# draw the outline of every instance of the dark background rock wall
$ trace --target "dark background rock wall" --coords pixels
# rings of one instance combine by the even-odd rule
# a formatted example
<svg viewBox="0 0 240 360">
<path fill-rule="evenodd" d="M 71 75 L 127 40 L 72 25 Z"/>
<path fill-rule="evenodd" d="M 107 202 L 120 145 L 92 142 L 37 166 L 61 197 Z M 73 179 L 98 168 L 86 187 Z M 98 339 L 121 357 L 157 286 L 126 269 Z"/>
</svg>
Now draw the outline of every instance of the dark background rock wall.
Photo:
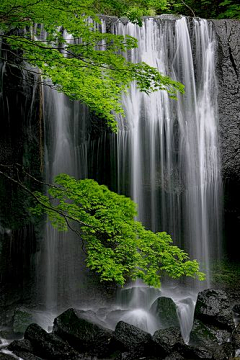
<svg viewBox="0 0 240 360">
<path fill-rule="evenodd" d="M 218 96 L 219 110 L 219 132 L 221 148 L 223 181 L 224 189 L 224 211 L 225 233 L 225 250 L 227 255 L 232 259 L 239 260 L 240 243 L 239 239 L 240 223 L 240 21 L 234 20 L 215 20 L 213 21 L 217 36 L 218 44 L 217 74 L 219 82 L 219 92 Z"/>
<path fill-rule="evenodd" d="M 3 324 L 7 323 L 11 316 L 3 310 L 4 307 L 13 303 L 20 303 L 23 301 L 31 301 L 32 293 L 32 284 L 34 280 L 35 257 L 38 250 L 37 234 L 36 227 L 33 223 L 28 211 L 31 201 L 30 197 L 18 186 L 2 176 L 0 176 L 0 323 Z M 42 133 L 41 114 L 40 87 L 33 85 L 33 78 L 31 75 L 23 74 L 18 67 L 10 66 L 6 66 L 0 63 L 0 164 L 9 165 L 16 163 L 23 165 L 31 175 L 41 178 L 41 165 Z M 36 187 L 29 179 L 23 177 L 20 179 L 33 187 L 31 188 L 35 191 Z M 7 171 L 9 175 L 14 175 L 14 171 Z M 3 49 L 2 56 L 7 56 Z M 1 165 L 0 170 L 5 170 Z"/>
</svg>

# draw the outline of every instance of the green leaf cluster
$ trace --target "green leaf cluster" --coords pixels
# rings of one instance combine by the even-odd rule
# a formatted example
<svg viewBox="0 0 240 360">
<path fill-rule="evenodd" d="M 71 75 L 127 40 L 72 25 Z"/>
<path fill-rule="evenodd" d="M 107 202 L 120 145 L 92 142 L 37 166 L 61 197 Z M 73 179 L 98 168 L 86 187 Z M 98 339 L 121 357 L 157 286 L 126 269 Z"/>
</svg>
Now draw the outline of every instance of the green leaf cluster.
<svg viewBox="0 0 240 360">
<path fill-rule="evenodd" d="M 196 277 L 203 281 L 205 275 L 199 271 L 199 265 L 196 260 L 190 260 L 188 255 L 178 247 L 173 245 L 171 237 L 164 232 L 154 233 L 146 228 L 139 222 L 133 219 L 137 216 L 136 204 L 129 198 L 110 191 L 107 187 L 89 179 L 79 180 L 62 173 L 55 178 L 55 184 L 48 189 L 49 197 L 35 192 L 37 200 L 36 206 L 32 209 L 33 213 L 40 215 L 47 213 L 52 225 L 60 231 L 65 231 L 69 228 L 73 229 L 78 223 L 81 238 L 86 250 L 86 266 L 99 274 L 102 281 L 113 281 L 122 285 L 129 279 L 134 280 L 140 278 L 148 285 L 159 287 L 161 283 L 161 277 L 164 273 L 173 278 L 184 276 Z"/>
<path fill-rule="evenodd" d="M 74 100 L 79 100 L 87 105 L 99 116 L 104 118 L 114 132 L 117 128 L 115 114 L 123 114 L 121 99 L 122 93 L 127 91 L 132 81 L 136 81 L 137 87 L 148 94 L 153 91 L 166 90 L 174 97 L 177 91 L 183 92 L 183 85 L 161 74 L 154 68 L 144 63 L 131 64 L 122 53 L 137 47 L 137 41 L 132 37 L 105 33 L 101 33 L 101 21 L 95 14 L 97 8 L 95 0 L 15 0 L 13 4 L 10 0 L 2 0 L 0 4 L 0 36 L 6 49 L 11 55 L 32 65 L 36 70 L 40 69 L 42 78 L 50 79 L 59 92 L 63 92 Z M 109 5 L 113 11 L 118 8 L 119 2 L 106 1 L 98 4 L 99 11 L 103 10 L 101 4 Z M 127 7 L 131 20 L 138 19 L 141 13 L 134 13 L 133 8 Z M 36 25 L 41 23 L 43 28 Z M 155 1 L 146 1 L 150 4 Z M 6 57 L 2 60 L 6 61 Z"/>
</svg>

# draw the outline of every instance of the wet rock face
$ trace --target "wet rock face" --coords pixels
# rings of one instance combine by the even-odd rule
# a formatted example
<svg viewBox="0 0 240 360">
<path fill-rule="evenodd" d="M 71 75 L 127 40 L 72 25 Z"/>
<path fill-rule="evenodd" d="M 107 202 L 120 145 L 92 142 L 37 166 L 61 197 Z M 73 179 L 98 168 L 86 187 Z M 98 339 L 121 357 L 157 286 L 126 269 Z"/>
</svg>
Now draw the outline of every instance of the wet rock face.
<svg viewBox="0 0 240 360">
<path fill-rule="evenodd" d="M 109 354 L 111 346 L 111 341 L 112 331 L 104 327 L 104 323 L 102 323 L 92 311 L 84 311 L 73 309 L 68 309 L 54 320 L 53 333 L 59 336 L 70 343 L 69 344 L 73 347 L 79 351 L 82 352 L 86 351 L 93 355 L 97 354 L 103 356 Z"/>
<path fill-rule="evenodd" d="M 26 330 L 25 335 L 24 333 L 24 338 L 30 342 L 34 350 L 34 353 L 41 357 L 49 359 L 63 360 L 68 359 L 75 360 L 79 359 L 79 354 L 70 346 L 60 338 L 54 334 L 48 333 L 37 324 L 31 324 Z"/>
<path fill-rule="evenodd" d="M 173 300 L 171 298 L 165 297 L 158 297 L 152 305 L 150 310 L 157 318 L 159 321 L 161 329 L 162 328 L 176 327 L 180 327 L 179 321 L 177 313 L 177 307 Z"/>
<path fill-rule="evenodd" d="M 240 246 L 234 239 L 237 230 L 240 226 L 240 39 L 239 35 L 240 31 L 240 21 L 227 19 L 229 20 L 213 20 L 214 28 L 216 32 L 217 54 L 217 63 L 216 70 L 218 81 L 218 98 L 219 120 L 219 137 L 221 153 L 223 182 L 224 184 L 224 215 L 226 240 L 225 249 L 230 259 L 237 259 L 240 248 Z"/>
<path fill-rule="evenodd" d="M 219 82 L 219 91 L 218 95 L 219 113 L 220 137 L 222 157 L 222 169 L 224 178 L 235 177 L 240 181 L 240 39 L 239 35 L 240 31 L 240 21 L 234 20 L 213 20 L 214 26 L 217 35 L 218 51 L 218 55 L 217 74 Z"/>
<path fill-rule="evenodd" d="M 128 351 L 135 354 L 135 356 L 139 355 L 148 354 L 151 350 L 152 342 L 152 338 L 150 334 L 134 326 L 124 322 L 120 321 L 116 326 L 115 330 L 113 334 L 113 347 L 120 349 L 123 351 Z"/>
<path fill-rule="evenodd" d="M 181 335 L 180 329 L 177 327 L 170 327 L 167 329 L 158 330 L 154 333 L 153 338 L 153 340 L 156 354 L 165 354 L 167 355 L 172 353 L 173 352 L 181 352 L 185 349 L 185 345 Z"/>
<path fill-rule="evenodd" d="M 198 294 L 198 296 L 195 311 L 194 318 L 200 320 L 206 324 L 218 326 L 221 329 L 234 330 L 234 324 L 232 314 L 232 312 L 228 298 L 225 292 L 221 290 L 207 289 Z"/>
</svg>

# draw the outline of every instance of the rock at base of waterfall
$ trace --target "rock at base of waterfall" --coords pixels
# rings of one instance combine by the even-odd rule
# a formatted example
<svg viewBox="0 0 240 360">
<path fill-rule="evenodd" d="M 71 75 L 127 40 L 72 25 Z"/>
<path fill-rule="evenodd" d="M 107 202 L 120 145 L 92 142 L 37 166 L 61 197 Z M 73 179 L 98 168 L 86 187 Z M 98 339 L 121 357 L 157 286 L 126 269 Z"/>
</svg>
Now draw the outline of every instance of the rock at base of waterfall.
<svg viewBox="0 0 240 360">
<path fill-rule="evenodd" d="M 156 331 L 153 336 L 153 341 L 156 355 L 157 354 L 162 353 L 167 355 L 172 353 L 175 352 L 179 352 L 180 354 L 185 351 L 186 345 L 185 345 L 179 328 L 177 327 L 171 327 L 167 329 L 161 329 Z"/>
<path fill-rule="evenodd" d="M 198 320 L 194 320 L 193 326 L 190 335 L 190 344 L 192 344 L 198 346 L 203 347 L 216 344 L 218 343 L 216 335 L 216 332 L 214 331 Z"/>
<path fill-rule="evenodd" d="M 34 349 L 30 341 L 26 339 L 22 339 L 24 340 L 15 340 L 8 346 L 8 350 L 12 351 L 14 354 L 21 358 L 25 360 L 43 360 L 43 359 L 33 354 L 34 353 Z"/>
<path fill-rule="evenodd" d="M 180 327 L 177 312 L 177 307 L 175 303 L 171 298 L 165 297 L 158 297 L 154 302 L 151 307 L 150 311 L 157 316 L 158 320 L 159 320 L 160 328 L 165 329 L 163 328 L 176 327 Z"/>
<path fill-rule="evenodd" d="M 209 344 L 221 344 L 229 342 L 230 338 L 231 338 L 231 334 L 229 331 L 222 329 L 216 328 L 218 327 L 203 324 L 201 321 L 195 319 L 193 325 L 190 335 L 190 344 L 193 344 L 199 346 L 209 346 Z"/>
<path fill-rule="evenodd" d="M 108 355 L 111 351 L 111 343 L 112 331 L 103 326 L 105 325 L 102 321 L 98 319 L 95 313 L 91 311 L 87 311 L 72 309 L 68 309 L 54 320 L 53 332 L 62 338 L 66 341 L 75 349 L 81 352 L 87 352 L 93 355 L 103 356 Z"/>
<path fill-rule="evenodd" d="M 203 359 L 224 360 L 228 360 L 234 357 L 234 351 L 233 347 L 231 343 L 225 343 L 221 345 L 217 344 L 206 347 L 196 346 L 189 346 L 186 354 L 186 358 L 189 359 Z"/>
<path fill-rule="evenodd" d="M 152 338 L 150 334 L 134 326 L 124 322 L 120 321 L 116 326 L 115 330 L 113 334 L 113 347 L 121 351 L 125 351 L 129 352 L 135 356 L 143 356 L 151 353 L 152 347 Z"/>
<path fill-rule="evenodd" d="M 177 352 L 173 352 L 173 353 L 164 358 L 164 360 L 183 360 L 185 359 L 182 355 Z"/>
<path fill-rule="evenodd" d="M 16 360 L 16 357 L 9 354 L 1 353 L 0 354 L 0 360 Z"/>
<path fill-rule="evenodd" d="M 232 341 L 236 349 L 240 349 L 240 324 L 238 324 L 234 330 L 232 334 Z"/>
<path fill-rule="evenodd" d="M 13 329 L 14 333 L 17 333 L 24 334 L 25 331 L 30 324 L 34 322 L 34 319 L 32 314 L 28 309 L 22 308 L 17 308 L 14 313 L 13 320 Z"/>
<path fill-rule="evenodd" d="M 37 324 L 32 324 L 28 326 L 24 335 L 25 340 L 29 340 L 33 348 L 33 354 L 41 357 L 59 360 L 75 360 L 80 359 L 79 355 L 70 345 L 54 334 L 48 333 Z"/>
<path fill-rule="evenodd" d="M 232 310 L 226 293 L 222 290 L 207 289 L 200 292 L 198 296 L 194 316 L 194 318 L 199 320 L 206 324 L 217 326 L 222 329 L 234 330 L 234 323 L 232 315 Z"/>
</svg>

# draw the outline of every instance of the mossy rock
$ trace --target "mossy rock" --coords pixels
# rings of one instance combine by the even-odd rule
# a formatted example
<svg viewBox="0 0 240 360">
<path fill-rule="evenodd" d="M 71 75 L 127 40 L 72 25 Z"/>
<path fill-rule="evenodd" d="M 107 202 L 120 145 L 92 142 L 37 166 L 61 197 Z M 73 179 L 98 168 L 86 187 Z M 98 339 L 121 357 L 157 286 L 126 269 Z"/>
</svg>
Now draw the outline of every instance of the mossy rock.
<svg viewBox="0 0 240 360">
<path fill-rule="evenodd" d="M 19 308 L 15 310 L 13 322 L 13 329 L 14 333 L 19 333 L 24 334 L 25 331 L 30 324 L 34 322 L 34 319 L 32 313 L 27 309 L 23 308 Z"/>
</svg>

